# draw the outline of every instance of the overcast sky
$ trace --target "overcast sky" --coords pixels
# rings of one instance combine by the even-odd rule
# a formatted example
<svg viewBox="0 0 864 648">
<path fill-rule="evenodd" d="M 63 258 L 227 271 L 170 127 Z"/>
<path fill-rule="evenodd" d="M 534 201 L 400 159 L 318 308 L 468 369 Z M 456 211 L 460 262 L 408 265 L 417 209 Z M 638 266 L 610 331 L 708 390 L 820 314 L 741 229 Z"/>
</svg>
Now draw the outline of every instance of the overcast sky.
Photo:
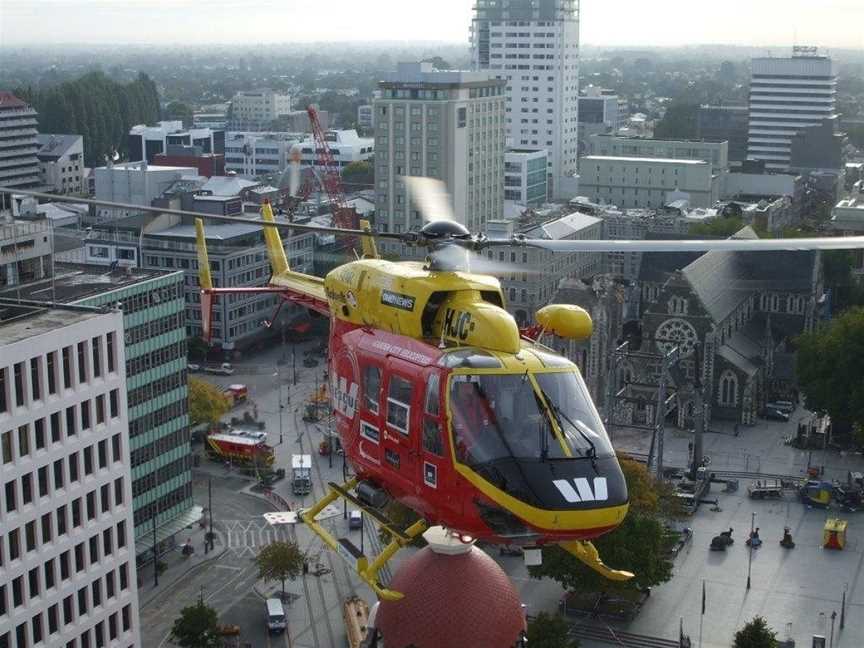
<svg viewBox="0 0 864 648">
<path fill-rule="evenodd" d="M 42 43 L 175 43 L 198 44 L 311 41 L 436 40 L 467 43 L 473 0 L 0 0 L 0 44 L 11 45 Z M 864 48 L 864 0 L 625 0 L 582 0 L 582 42 L 597 45 L 673 45 L 711 43 L 776 46 L 797 43 L 833 47 Z"/>
</svg>

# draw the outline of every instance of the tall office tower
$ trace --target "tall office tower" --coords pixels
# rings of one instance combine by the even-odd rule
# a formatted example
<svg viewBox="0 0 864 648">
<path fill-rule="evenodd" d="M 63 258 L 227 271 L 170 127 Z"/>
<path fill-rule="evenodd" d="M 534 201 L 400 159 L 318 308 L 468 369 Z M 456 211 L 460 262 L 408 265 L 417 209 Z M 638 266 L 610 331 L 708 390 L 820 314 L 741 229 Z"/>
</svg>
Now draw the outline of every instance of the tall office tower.
<svg viewBox="0 0 864 648">
<path fill-rule="evenodd" d="M 571 198 L 569 188 L 576 183 L 561 180 L 577 172 L 578 140 L 579 36 L 579 0 L 475 0 L 471 33 L 473 64 L 478 69 L 487 70 L 507 82 L 507 144 L 516 147 L 532 146 L 546 148 L 549 153 L 549 171 L 552 195 L 557 198 Z"/>
<path fill-rule="evenodd" d="M 37 187 L 41 184 L 39 162 L 37 155 L 40 147 L 37 138 L 37 112 L 28 104 L 9 92 L 0 90 L 0 185 L 25 189 Z M 4 203 L 0 197 L 0 207 Z"/>
<path fill-rule="evenodd" d="M 134 539 L 122 312 L 71 306 L 44 308 L 21 307 L 7 300 L 0 311 L 0 518 L 0 645 L 9 648 L 111 646 L 133 648 L 140 646 Z"/>
<path fill-rule="evenodd" d="M 378 85 L 382 96 L 374 100 L 375 119 L 376 195 L 376 222 L 383 231 L 402 232 L 423 226 L 422 220 L 401 177 L 410 175 L 441 179 L 446 184 L 456 218 L 474 232 L 481 231 L 487 221 L 501 218 L 503 212 L 504 178 L 504 82 L 485 72 L 434 71 L 430 63 L 401 63 L 397 72 L 386 76 Z"/>
<path fill-rule="evenodd" d="M 752 60 L 748 146 L 748 159 L 765 161 L 766 170 L 787 171 L 790 165 L 792 138 L 804 127 L 821 125 L 824 120 L 837 120 L 836 105 L 837 67 L 830 57 L 818 54 L 817 47 L 794 47 L 792 58 L 757 58 Z"/>
</svg>

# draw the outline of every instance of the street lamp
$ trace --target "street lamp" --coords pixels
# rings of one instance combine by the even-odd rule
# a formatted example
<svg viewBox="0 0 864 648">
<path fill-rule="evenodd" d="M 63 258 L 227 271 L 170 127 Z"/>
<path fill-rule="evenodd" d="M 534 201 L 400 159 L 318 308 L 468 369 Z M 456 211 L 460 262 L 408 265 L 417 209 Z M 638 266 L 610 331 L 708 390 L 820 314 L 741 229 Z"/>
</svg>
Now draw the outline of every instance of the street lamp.
<svg viewBox="0 0 864 648">
<path fill-rule="evenodd" d="M 751 570 L 752 566 L 753 544 L 753 535 L 755 523 L 755 512 L 751 512 L 751 524 L 749 548 L 748 567 L 748 571 L 746 589 L 749 590 L 751 589 Z"/>
</svg>

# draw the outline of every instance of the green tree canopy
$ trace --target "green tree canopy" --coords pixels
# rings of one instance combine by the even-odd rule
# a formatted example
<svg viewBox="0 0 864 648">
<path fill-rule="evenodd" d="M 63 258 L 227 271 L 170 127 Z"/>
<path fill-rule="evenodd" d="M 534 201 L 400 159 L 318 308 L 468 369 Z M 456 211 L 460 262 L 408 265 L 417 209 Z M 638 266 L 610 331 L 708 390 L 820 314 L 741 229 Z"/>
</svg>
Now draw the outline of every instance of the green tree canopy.
<svg viewBox="0 0 864 648">
<path fill-rule="evenodd" d="M 346 183 L 353 184 L 360 184 L 372 186 L 374 182 L 373 165 L 368 161 L 356 161 L 350 163 L 343 169 L 342 174 L 343 179 Z"/>
<path fill-rule="evenodd" d="M 769 628 L 766 621 L 763 617 L 757 616 L 736 633 L 734 641 L 733 648 L 776 648 L 778 644 L 776 637 L 776 633 Z"/>
<path fill-rule="evenodd" d="M 166 107 L 164 113 L 165 119 L 174 120 L 182 120 L 184 127 L 189 127 L 192 125 L 193 115 L 193 109 L 188 105 L 179 101 L 171 101 Z"/>
<path fill-rule="evenodd" d="M 219 388 L 211 383 L 199 378 L 189 377 L 189 409 L 190 421 L 193 426 L 204 423 L 217 424 L 220 419 L 229 409 L 229 403 Z"/>
<path fill-rule="evenodd" d="M 579 648 L 579 642 L 569 637 L 569 624 L 563 617 L 542 612 L 528 622 L 527 636 L 531 648 Z"/>
<path fill-rule="evenodd" d="M 289 579 L 294 580 L 302 571 L 305 559 L 305 555 L 294 542 L 276 541 L 262 548 L 255 559 L 259 572 L 259 577 L 267 581 L 276 580 L 281 581 L 282 600 L 285 598 L 285 581 Z"/>
<path fill-rule="evenodd" d="M 856 424 L 864 424 L 864 381 L 861 377 L 864 364 L 864 308 L 855 308 L 846 312 L 825 327 L 798 337 L 797 374 L 799 384 L 805 395 L 808 409 L 829 414 L 836 429 L 849 429 Z"/>
<path fill-rule="evenodd" d="M 200 600 L 195 604 L 182 609 L 180 615 L 173 624 L 170 635 L 172 641 L 182 648 L 219 648 L 222 644 L 218 631 L 218 619 L 217 612 Z"/>
<path fill-rule="evenodd" d="M 727 217 L 716 218 L 704 223 L 697 223 L 690 226 L 689 233 L 693 235 L 728 238 L 741 230 L 744 226 L 742 219 L 732 216 Z"/>
<path fill-rule="evenodd" d="M 124 156 L 128 151 L 127 142 L 129 129 L 136 124 L 157 122 L 160 116 L 160 107 L 158 93 L 154 82 L 145 74 L 140 74 L 137 79 L 129 83 L 118 83 L 100 72 L 91 72 L 75 80 L 44 88 L 16 90 L 16 94 L 27 101 L 38 111 L 39 131 L 45 133 L 79 134 L 83 136 L 85 161 L 88 166 L 99 166 L 104 164 L 104 157 L 115 151 Z"/>
<path fill-rule="evenodd" d="M 643 464 L 626 459 L 620 459 L 630 498 L 630 509 L 624 521 L 618 528 L 594 541 L 604 563 L 614 568 L 630 571 L 637 575 L 632 579 L 621 583 L 609 581 L 585 565 L 571 554 L 556 546 L 543 550 L 543 562 L 541 566 L 528 568 L 530 575 L 536 578 L 549 577 L 559 582 L 568 590 L 586 592 L 636 589 L 655 585 L 668 581 L 672 575 L 672 564 L 666 555 L 671 542 L 665 531 L 664 519 L 676 516 L 678 512 L 671 489 L 654 478 Z"/>
</svg>

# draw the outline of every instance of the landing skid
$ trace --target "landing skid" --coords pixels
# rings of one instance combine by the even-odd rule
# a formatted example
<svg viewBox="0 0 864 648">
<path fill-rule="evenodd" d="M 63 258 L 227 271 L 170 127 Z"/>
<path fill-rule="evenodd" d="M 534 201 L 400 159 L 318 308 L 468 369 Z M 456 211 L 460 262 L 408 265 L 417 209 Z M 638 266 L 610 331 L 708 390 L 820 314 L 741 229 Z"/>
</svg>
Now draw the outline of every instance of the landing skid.
<svg viewBox="0 0 864 648">
<path fill-rule="evenodd" d="M 419 520 L 403 531 L 395 529 L 390 521 L 376 509 L 369 506 L 349 492 L 358 484 L 358 479 L 353 479 L 341 485 L 329 482 L 327 494 L 313 506 L 300 513 L 301 520 L 329 547 L 353 567 L 362 580 L 373 589 L 380 600 L 395 601 L 405 597 L 402 593 L 386 588 L 379 583 L 379 572 L 397 551 L 410 543 L 427 529 L 426 520 Z M 390 542 L 372 562 L 347 538 L 336 538 L 315 519 L 318 514 L 339 498 L 349 501 L 375 520 L 381 528 L 385 529 L 392 538 Z"/>
<path fill-rule="evenodd" d="M 569 541 L 560 543 L 561 547 L 573 555 L 587 566 L 600 574 L 609 580 L 618 581 L 626 581 L 633 578 L 634 574 L 630 572 L 621 570 L 615 570 L 605 565 L 600 557 L 597 548 L 589 541 Z"/>
</svg>

